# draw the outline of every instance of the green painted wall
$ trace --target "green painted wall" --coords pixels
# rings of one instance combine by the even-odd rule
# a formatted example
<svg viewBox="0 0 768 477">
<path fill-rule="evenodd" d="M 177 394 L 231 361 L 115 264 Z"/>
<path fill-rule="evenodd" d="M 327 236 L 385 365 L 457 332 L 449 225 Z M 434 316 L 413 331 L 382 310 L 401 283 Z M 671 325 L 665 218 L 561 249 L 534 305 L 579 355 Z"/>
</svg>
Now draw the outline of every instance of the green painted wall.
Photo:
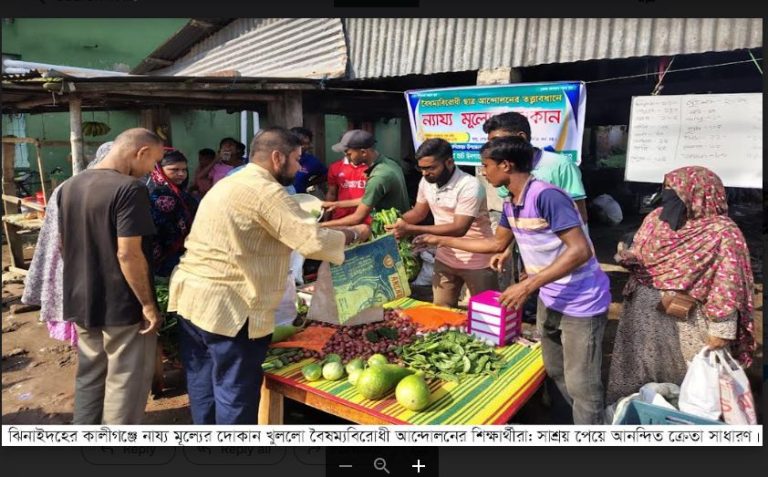
<svg viewBox="0 0 768 477">
<path fill-rule="evenodd" d="M 94 121 L 103 122 L 110 125 L 111 129 L 109 133 L 103 136 L 83 138 L 90 143 L 85 146 L 86 157 L 92 158 L 100 144 L 112 140 L 121 131 L 138 125 L 138 115 L 131 112 L 84 112 L 82 121 Z M 24 115 L 26 126 L 27 135 L 45 140 L 61 140 L 68 141 L 70 136 L 69 127 L 69 113 L 49 113 L 45 114 Z M 61 167 L 67 175 L 71 175 L 70 149 L 65 147 L 44 147 L 43 152 L 43 166 L 47 172 L 57 167 Z M 36 158 L 32 148 L 28 148 L 28 156 L 31 168 L 37 170 Z M 10 128 L 11 117 L 4 114 L 2 126 L 4 133 Z"/>
<path fill-rule="evenodd" d="M 401 138 L 400 129 L 400 118 L 395 118 L 390 120 L 380 120 L 375 125 L 375 136 L 377 140 L 376 148 L 380 152 L 389 157 L 397 160 L 401 160 L 400 154 L 400 142 Z M 326 145 L 325 156 L 322 158 L 327 165 L 342 158 L 343 154 L 335 152 L 331 149 L 332 145 L 336 144 L 347 129 L 348 125 L 348 121 L 345 116 L 335 115 L 325 115 L 325 139 Z"/>
<path fill-rule="evenodd" d="M 343 153 L 339 153 L 332 150 L 331 148 L 334 144 L 338 143 L 348 126 L 347 118 L 340 115 L 325 115 L 325 155 L 319 158 L 324 161 L 327 166 L 343 158 Z"/>
<path fill-rule="evenodd" d="M 240 140 L 240 112 L 229 114 L 224 111 L 171 110 L 171 124 L 173 145 L 188 157 L 190 170 L 194 173 L 197 168 L 198 160 L 197 153 L 200 149 L 207 148 L 217 150 L 221 139 L 228 136 Z M 243 141 L 247 147 L 252 136 L 252 116 L 249 112 L 248 119 L 248 141 Z"/>
<path fill-rule="evenodd" d="M 376 123 L 375 128 L 375 136 L 377 140 L 377 149 L 385 155 L 400 162 L 401 161 L 400 138 L 400 118 L 394 118 L 389 120 L 381 120 Z"/>
<path fill-rule="evenodd" d="M 23 19 L 4 20 L 2 24 L 2 53 L 21 55 L 21 60 L 102 69 L 123 71 L 127 72 L 184 25 L 189 20 L 184 18 L 170 19 L 62 19 L 58 18 L 42 19 Z"/>
<path fill-rule="evenodd" d="M 127 72 L 184 25 L 189 19 L 24 19 L 4 20 L 0 26 L 2 30 L 2 53 L 20 55 L 22 61 L 27 61 L 121 71 Z M 25 115 L 26 135 L 46 140 L 69 140 L 69 113 L 51 113 L 47 114 Z M 138 112 L 84 112 L 83 121 L 101 121 L 110 125 L 111 131 L 106 135 L 85 140 L 101 143 L 111 140 L 121 131 L 138 125 Z M 213 143 L 218 144 L 220 127 L 195 129 L 192 135 L 188 135 L 183 128 L 174 128 L 174 141 L 194 146 L 198 143 L 203 144 L 198 149 Z M 68 159 L 69 149 L 63 148 L 44 148 L 43 159 L 46 172 L 61 166 L 67 175 L 71 174 L 71 164 Z M 228 116 L 222 112 L 222 118 L 217 119 L 216 124 L 223 127 L 236 126 L 235 132 L 239 131 L 239 119 L 234 124 Z M 3 114 L 2 123 L 3 135 L 10 130 L 11 118 Z M 37 169 L 34 153 L 28 150 L 31 168 Z M 98 144 L 86 147 L 86 155 L 93 155 Z M 196 162 L 196 148 L 193 155 Z"/>
</svg>

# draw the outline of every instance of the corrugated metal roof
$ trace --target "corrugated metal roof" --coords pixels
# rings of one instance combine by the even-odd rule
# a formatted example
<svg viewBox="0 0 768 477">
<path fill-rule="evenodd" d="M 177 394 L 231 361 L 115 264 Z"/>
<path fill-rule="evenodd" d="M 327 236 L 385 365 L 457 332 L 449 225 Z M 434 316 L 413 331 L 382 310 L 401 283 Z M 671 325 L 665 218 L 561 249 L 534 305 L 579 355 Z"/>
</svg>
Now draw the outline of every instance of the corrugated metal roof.
<svg viewBox="0 0 768 477">
<path fill-rule="evenodd" d="M 308 18 L 304 19 L 238 19 L 197 44 L 185 55 L 169 67 L 153 71 L 152 74 L 183 76 L 208 76 L 218 71 L 237 70 L 242 76 L 292 78 L 335 78 L 344 76 L 347 64 L 347 55 L 342 22 L 337 18 L 321 19 Z"/>
<path fill-rule="evenodd" d="M 552 18 L 534 19 L 385 18 L 345 18 L 350 64 L 349 77 L 353 79 L 464 71 L 503 67 L 520 67 L 587 60 L 698 53 L 761 47 L 763 38 L 762 19 L 727 18 L 711 19 L 692 18 L 674 19 L 563 19 Z"/>
<path fill-rule="evenodd" d="M 177 59 L 184 55 L 195 44 L 219 30 L 232 21 L 232 19 L 204 18 L 193 18 L 165 42 L 157 48 L 130 72 L 136 74 L 143 74 L 157 68 L 169 66 Z"/>
<path fill-rule="evenodd" d="M 58 65 L 18 60 L 5 57 L 2 61 L 2 75 L 17 75 L 21 77 L 34 77 L 35 75 L 43 77 L 59 77 L 66 76 L 70 77 L 87 78 L 124 77 L 131 76 L 126 73 L 122 72 L 63 65 Z"/>
</svg>

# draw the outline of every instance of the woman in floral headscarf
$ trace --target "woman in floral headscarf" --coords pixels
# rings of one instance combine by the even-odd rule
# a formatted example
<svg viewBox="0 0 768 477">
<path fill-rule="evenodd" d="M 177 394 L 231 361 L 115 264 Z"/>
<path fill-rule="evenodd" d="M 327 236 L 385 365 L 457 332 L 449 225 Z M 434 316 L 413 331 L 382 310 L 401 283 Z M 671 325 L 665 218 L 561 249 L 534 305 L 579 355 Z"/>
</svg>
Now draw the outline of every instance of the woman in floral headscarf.
<svg viewBox="0 0 768 477">
<path fill-rule="evenodd" d="M 631 249 L 619 251 L 618 261 L 631 271 L 630 279 L 624 291 L 625 301 L 617 332 L 609 375 L 606 402 L 614 402 L 622 397 L 637 392 L 642 385 L 651 382 L 681 383 L 687 371 L 687 363 L 705 346 L 715 349 L 727 347 L 733 356 L 746 368 L 751 364 L 755 345 L 753 334 L 753 279 L 748 248 L 741 231 L 728 216 L 725 190 L 719 177 L 704 167 L 683 167 L 665 175 L 661 206 L 649 214 L 636 234 Z M 678 319 L 658 309 L 662 294 L 670 291 L 685 292 L 696 301 L 686 319 Z"/>
<path fill-rule="evenodd" d="M 188 180 L 188 172 L 187 159 L 180 151 L 173 149 L 167 149 L 163 158 L 152 173 L 148 185 L 150 192 L 151 212 L 157 231 L 153 248 L 153 268 L 155 276 L 168 277 L 179 261 L 184 251 L 184 240 L 189 233 L 198 205 L 197 200 L 186 191 L 186 187 Z"/>
</svg>

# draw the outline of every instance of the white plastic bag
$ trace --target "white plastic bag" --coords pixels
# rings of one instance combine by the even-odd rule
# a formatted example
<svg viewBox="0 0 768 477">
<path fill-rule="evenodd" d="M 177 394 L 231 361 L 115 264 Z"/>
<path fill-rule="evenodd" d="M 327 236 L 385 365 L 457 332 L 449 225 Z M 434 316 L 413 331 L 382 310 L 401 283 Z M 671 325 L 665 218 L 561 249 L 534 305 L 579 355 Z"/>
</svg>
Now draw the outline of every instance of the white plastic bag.
<svg viewBox="0 0 768 477">
<path fill-rule="evenodd" d="M 288 272 L 286 280 L 286 290 L 277 309 L 275 317 L 275 326 L 282 325 L 291 325 L 297 316 L 297 310 L 296 306 L 297 298 L 296 285 L 292 274 Z"/>
<path fill-rule="evenodd" d="M 719 371 L 717 355 L 705 346 L 693 359 L 690 364 L 686 375 L 681 385 L 679 404 L 680 410 L 706 419 L 718 420 L 721 414 Z"/>
<path fill-rule="evenodd" d="M 294 281 L 294 291 L 295 289 L 295 285 L 304 285 L 303 274 L 303 266 L 306 258 L 294 250 L 290 256 L 290 266 L 291 275 Z"/>
<path fill-rule="evenodd" d="M 671 404 L 663 393 L 666 389 L 666 383 L 648 383 L 640 388 L 639 392 L 641 400 L 647 403 L 667 408 L 673 410 L 677 410 L 677 408 Z M 679 396 L 679 388 L 673 384 L 669 383 L 677 389 L 677 393 Z"/>
<path fill-rule="evenodd" d="M 724 422 L 733 425 L 756 425 L 757 421 L 753 397 L 747 376 L 739 365 L 733 358 L 727 350 L 716 350 L 719 364 L 720 403 Z"/>
<path fill-rule="evenodd" d="M 432 284 L 432 280 L 434 273 L 434 266 L 435 258 L 433 254 L 426 250 L 421 252 L 419 256 L 422 260 L 422 266 L 417 278 L 413 281 L 413 285 L 420 286 L 429 286 Z"/>
</svg>

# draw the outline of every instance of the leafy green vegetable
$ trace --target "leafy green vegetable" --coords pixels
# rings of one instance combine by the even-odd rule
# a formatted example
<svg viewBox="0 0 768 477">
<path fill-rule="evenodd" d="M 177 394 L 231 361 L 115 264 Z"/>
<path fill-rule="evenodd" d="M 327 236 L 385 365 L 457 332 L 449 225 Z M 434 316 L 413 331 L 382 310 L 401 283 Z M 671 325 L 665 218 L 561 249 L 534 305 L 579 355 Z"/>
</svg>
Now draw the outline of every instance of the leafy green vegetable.
<svg viewBox="0 0 768 477">
<path fill-rule="evenodd" d="M 377 329 L 378 334 L 383 337 L 390 340 L 396 340 L 398 337 L 398 333 L 396 329 L 389 327 L 382 327 Z"/>
<path fill-rule="evenodd" d="M 425 375 L 451 381 L 458 381 L 465 375 L 489 375 L 496 376 L 504 366 L 503 358 L 495 352 L 494 348 L 472 336 L 458 331 L 445 331 L 424 336 L 423 338 L 397 350 L 396 351 L 405 365 L 413 369 L 423 371 Z"/>
<path fill-rule="evenodd" d="M 176 362 L 179 360 L 179 336 L 178 315 L 167 312 L 169 295 L 168 280 L 162 278 L 156 277 L 155 282 L 155 294 L 159 310 L 164 317 L 164 320 L 158 332 L 158 340 L 164 355 L 169 361 Z"/>
<path fill-rule="evenodd" d="M 409 282 L 415 280 L 421 268 L 421 262 L 413 253 L 410 237 L 398 240 L 398 249 L 403 261 Z M 390 209 L 381 210 L 374 213 L 371 226 L 372 236 L 374 239 L 386 234 L 385 226 L 390 225 L 394 225 L 401 216 L 395 207 Z"/>
</svg>

